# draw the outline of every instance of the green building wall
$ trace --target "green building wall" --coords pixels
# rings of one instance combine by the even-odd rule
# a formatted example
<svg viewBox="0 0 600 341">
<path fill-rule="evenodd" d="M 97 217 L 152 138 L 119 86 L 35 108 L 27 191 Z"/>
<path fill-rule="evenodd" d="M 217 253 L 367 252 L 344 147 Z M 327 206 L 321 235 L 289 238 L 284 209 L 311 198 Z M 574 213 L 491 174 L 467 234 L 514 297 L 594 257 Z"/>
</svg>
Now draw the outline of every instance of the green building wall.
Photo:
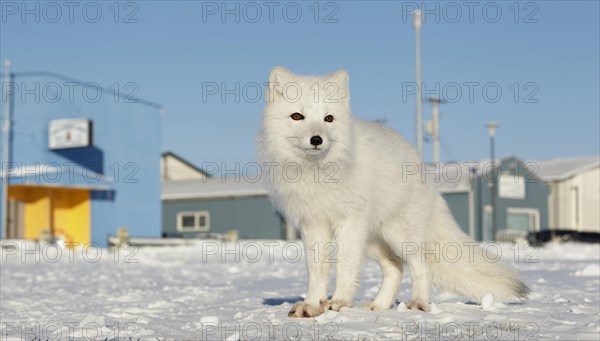
<svg viewBox="0 0 600 341">
<path fill-rule="evenodd" d="M 443 197 L 446 201 L 449 207 L 454 218 L 459 225 L 463 232 L 469 235 L 469 215 L 468 196 L 468 192 L 453 192 L 449 193 L 444 193 Z"/>
<path fill-rule="evenodd" d="M 163 201 L 163 235 L 171 237 L 193 237 L 199 232 L 181 232 L 177 230 L 177 212 L 198 211 L 208 211 L 210 215 L 210 233 L 224 233 L 230 230 L 238 230 L 240 239 L 286 239 L 286 229 L 283 219 L 274 209 L 267 196 L 257 196 L 255 197 L 223 198 Z"/>
<path fill-rule="evenodd" d="M 496 221 L 497 231 L 507 228 L 508 208 L 523 209 L 536 209 L 539 213 L 539 229 L 543 230 L 548 228 L 548 196 L 550 191 L 549 186 L 535 175 L 535 165 L 526 163 L 514 157 L 502 159 L 500 165 L 501 176 L 508 176 L 512 179 L 522 177 L 525 183 L 525 198 L 519 199 L 496 197 Z M 490 173 L 486 175 L 476 177 L 471 184 L 471 190 L 473 194 L 473 217 L 475 224 L 475 240 L 482 240 L 484 236 L 484 207 L 491 204 L 491 183 L 496 180 L 494 174 Z M 469 191 L 463 192 L 452 192 L 442 193 L 455 219 L 465 233 L 469 234 Z"/>
<path fill-rule="evenodd" d="M 535 165 L 526 164 L 522 161 L 513 157 L 501 160 L 500 168 L 503 176 L 508 176 L 514 179 L 515 177 L 522 176 L 525 183 L 525 199 L 518 199 L 502 198 L 497 195 L 496 202 L 496 222 L 498 231 L 507 227 L 508 211 L 508 207 L 517 208 L 530 208 L 539 210 L 539 222 L 540 230 L 548 229 L 548 198 L 550 191 L 549 186 L 535 175 Z M 494 180 L 492 175 L 488 177 L 482 176 L 477 180 L 473 182 L 473 189 L 479 198 L 479 208 L 475 211 L 482 213 L 485 206 L 491 204 L 491 189 L 489 184 Z M 476 220 L 479 226 L 483 226 L 483 214 L 476 214 Z M 480 230 L 480 238 L 482 231 Z"/>
</svg>

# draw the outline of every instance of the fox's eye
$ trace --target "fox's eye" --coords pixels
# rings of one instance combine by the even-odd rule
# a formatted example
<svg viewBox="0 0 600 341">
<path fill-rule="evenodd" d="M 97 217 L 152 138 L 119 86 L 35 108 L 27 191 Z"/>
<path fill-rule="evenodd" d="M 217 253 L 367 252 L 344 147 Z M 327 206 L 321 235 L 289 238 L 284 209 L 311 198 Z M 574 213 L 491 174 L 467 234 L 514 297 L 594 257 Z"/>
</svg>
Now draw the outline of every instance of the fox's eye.
<svg viewBox="0 0 600 341">
<path fill-rule="evenodd" d="M 293 113 L 291 116 L 292 119 L 298 121 L 296 120 L 300 120 L 304 119 L 304 116 L 302 114 L 298 113 Z"/>
<path fill-rule="evenodd" d="M 326 121 L 324 122 L 329 122 L 329 123 L 333 121 L 334 119 L 335 118 L 331 115 L 326 115 L 328 116 L 325 116 L 324 120 Z"/>
</svg>

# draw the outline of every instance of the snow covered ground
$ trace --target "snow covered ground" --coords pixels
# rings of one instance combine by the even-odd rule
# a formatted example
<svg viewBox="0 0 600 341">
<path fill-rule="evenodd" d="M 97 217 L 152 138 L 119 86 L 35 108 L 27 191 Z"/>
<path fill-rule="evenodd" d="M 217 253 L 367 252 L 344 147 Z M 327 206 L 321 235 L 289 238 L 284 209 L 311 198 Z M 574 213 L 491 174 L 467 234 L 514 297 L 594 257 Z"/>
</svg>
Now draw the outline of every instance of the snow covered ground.
<svg viewBox="0 0 600 341">
<path fill-rule="evenodd" d="M 344 309 L 340 312 L 328 312 L 314 319 L 291 319 L 286 317 L 290 307 L 306 292 L 307 276 L 300 242 L 264 241 L 225 243 L 209 241 L 183 247 L 159 247 L 122 250 L 117 253 L 104 249 L 84 248 L 73 251 L 42 245 L 16 243 L 4 240 L 0 266 L 1 276 L 1 339 L 104 339 L 283 340 L 311 339 L 360 340 L 597 340 L 600 333 L 600 245 L 574 243 L 550 244 L 538 249 L 501 245 L 502 256 L 513 263 L 532 290 L 529 300 L 521 303 L 501 304 L 485 300 L 483 305 L 472 304 L 457 296 L 433 291 L 431 313 L 407 310 L 404 304 L 410 296 L 410 278 L 406 272 L 397 303 L 390 311 L 371 312 L 361 307 L 377 293 L 381 276 L 376 263 L 366 263 L 354 308 Z"/>
</svg>

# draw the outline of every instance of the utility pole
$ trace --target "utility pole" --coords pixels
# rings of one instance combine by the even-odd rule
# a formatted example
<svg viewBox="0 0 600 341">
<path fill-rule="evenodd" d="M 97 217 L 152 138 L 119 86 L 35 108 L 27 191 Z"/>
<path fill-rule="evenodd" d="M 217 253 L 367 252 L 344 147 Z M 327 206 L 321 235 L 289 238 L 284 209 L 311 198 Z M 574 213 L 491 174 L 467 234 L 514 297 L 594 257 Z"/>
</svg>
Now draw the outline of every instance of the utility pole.
<svg viewBox="0 0 600 341">
<path fill-rule="evenodd" d="M 497 183 L 498 179 L 497 172 L 498 170 L 495 164 L 495 132 L 498 125 L 496 122 L 489 122 L 486 126 L 488 129 L 490 140 L 490 157 L 491 161 L 494 166 L 494 172 L 495 176 L 491 183 L 491 195 L 492 217 L 492 240 L 495 240 L 497 228 L 496 216 L 496 195 Z"/>
<path fill-rule="evenodd" d="M 416 74 L 417 91 L 416 108 L 416 145 L 418 152 L 421 157 L 423 156 L 423 134 L 422 111 L 422 105 L 421 90 L 422 86 L 421 73 L 421 58 L 420 35 L 420 31 L 422 24 L 422 15 L 420 10 L 415 10 L 413 13 L 413 23 L 415 30 L 415 40 Z"/>
<path fill-rule="evenodd" d="M 439 103 L 445 103 L 446 101 L 437 97 L 427 99 L 428 102 L 432 103 L 433 107 L 432 112 L 432 123 L 431 132 L 433 139 L 433 160 L 434 164 L 439 164 L 440 160 L 439 143 Z"/>
<path fill-rule="evenodd" d="M 4 103 L 2 115 L 2 153 L 0 158 L 2 175 L 2 186 L 1 211 L 0 238 L 6 238 L 8 217 L 7 218 L 8 206 L 8 194 L 7 196 L 8 179 L 7 168 L 10 161 L 9 154 L 10 150 L 9 146 L 11 125 L 10 108 L 11 104 L 10 101 L 11 97 L 8 93 L 8 88 L 11 83 L 10 67 L 11 63 L 8 59 L 4 63 L 4 77 L 2 93 L 4 97 Z"/>
</svg>

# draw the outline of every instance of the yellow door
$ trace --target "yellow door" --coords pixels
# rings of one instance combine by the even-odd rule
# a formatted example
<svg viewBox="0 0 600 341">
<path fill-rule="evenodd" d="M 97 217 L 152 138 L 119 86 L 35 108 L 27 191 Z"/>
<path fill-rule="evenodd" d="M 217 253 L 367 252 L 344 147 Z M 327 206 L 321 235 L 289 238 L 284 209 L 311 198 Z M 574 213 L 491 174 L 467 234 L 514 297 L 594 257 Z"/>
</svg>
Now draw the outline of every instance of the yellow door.
<svg viewBox="0 0 600 341">
<path fill-rule="evenodd" d="M 77 189 L 61 187 L 21 185 L 10 185 L 8 189 L 8 199 L 19 200 L 24 203 L 24 239 L 39 239 L 43 232 L 49 233 L 68 242 L 76 242 L 85 245 L 91 241 L 90 202 L 90 191 L 86 189 Z"/>
</svg>

